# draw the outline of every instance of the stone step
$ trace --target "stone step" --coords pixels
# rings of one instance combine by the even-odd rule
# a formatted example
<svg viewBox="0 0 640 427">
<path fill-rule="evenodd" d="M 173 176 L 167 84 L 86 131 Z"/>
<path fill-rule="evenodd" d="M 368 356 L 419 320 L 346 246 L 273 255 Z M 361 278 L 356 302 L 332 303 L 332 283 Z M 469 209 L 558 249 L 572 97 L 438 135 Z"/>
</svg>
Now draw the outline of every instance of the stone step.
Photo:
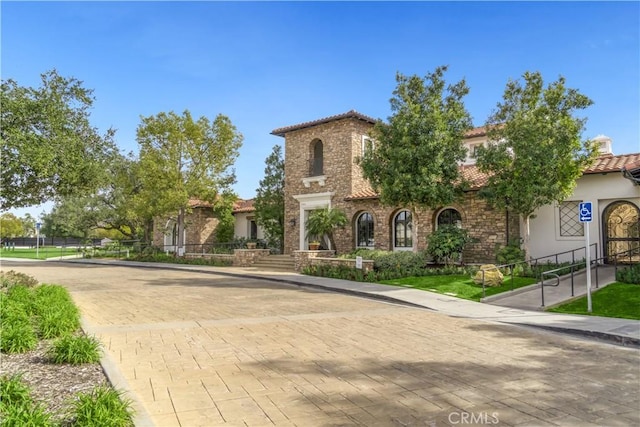
<svg viewBox="0 0 640 427">
<path fill-rule="evenodd" d="M 258 269 L 271 270 L 277 270 L 294 271 L 295 267 L 294 259 L 288 255 L 271 255 L 260 259 L 255 263 L 251 266 Z"/>
</svg>

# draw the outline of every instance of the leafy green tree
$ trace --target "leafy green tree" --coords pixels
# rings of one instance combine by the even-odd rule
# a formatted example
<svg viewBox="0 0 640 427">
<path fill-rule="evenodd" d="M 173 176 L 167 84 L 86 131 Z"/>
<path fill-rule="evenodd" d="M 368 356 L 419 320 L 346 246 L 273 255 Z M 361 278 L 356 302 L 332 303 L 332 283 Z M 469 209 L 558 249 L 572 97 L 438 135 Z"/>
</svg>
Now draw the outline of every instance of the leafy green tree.
<svg viewBox="0 0 640 427">
<path fill-rule="evenodd" d="M 23 225 L 21 220 L 13 214 L 4 212 L 0 216 L 0 236 L 2 239 L 9 238 L 18 237 L 22 236 L 23 230 Z"/>
<path fill-rule="evenodd" d="M 0 195 L 1 210 L 40 204 L 56 197 L 87 193 L 96 189 L 101 181 L 104 161 L 114 149 L 112 129 L 101 135 L 89 122 L 89 112 L 94 100 L 91 90 L 84 88 L 78 79 L 59 76 L 56 69 L 42 74 L 42 86 L 37 88 L 19 86 L 17 82 L 11 79 L 2 81 L 0 99 L 0 134 L 2 158 L 2 191 Z"/>
<path fill-rule="evenodd" d="M 27 237 L 35 237 L 36 233 L 36 220 L 27 212 L 21 219 L 23 229 L 22 236 Z"/>
<path fill-rule="evenodd" d="M 147 214 L 153 217 L 173 215 L 177 215 L 178 252 L 182 253 L 184 246 L 184 237 L 185 215 L 189 209 L 189 198 L 196 198 L 214 204 L 219 196 L 230 191 L 230 187 L 235 181 L 235 172 L 232 167 L 238 155 L 238 151 L 242 143 L 242 136 L 227 116 L 219 115 L 212 121 L 204 117 L 194 120 L 188 110 L 181 115 L 171 112 L 142 118 L 142 122 L 137 129 L 137 140 L 140 146 L 140 174 L 141 190 L 137 200 L 145 205 Z"/>
<path fill-rule="evenodd" d="M 213 211 L 219 222 L 216 228 L 216 233 L 215 238 L 217 242 L 224 243 L 232 242 L 235 234 L 235 219 L 233 215 L 233 206 L 234 202 L 237 198 L 234 193 L 224 192 L 217 200 L 213 207 Z"/>
<path fill-rule="evenodd" d="M 120 233 L 125 239 L 138 239 L 145 238 L 145 232 L 152 217 L 146 213 L 145 202 L 138 197 L 142 189 L 142 185 L 140 177 L 140 164 L 131 155 L 125 156 L 118 153 L 112 157 L 107 169 L 108 173 L 108 178 L 105 185 L 97 193 L 92 196 L 92 204 L 96 214 L 94 227 L 116 232 L 116 236 Z"/>
<path fill-rule="evenodd" d="M 592 141 L 580 139 L 587 119 L 575 117 L 575 113 L 590 106 L 593 101 L 575 89 L 567 88 L 563 77 L 545 87 L 542 76 L 539 72 L 524 72 L 522 81 L 508 81 L 502 101 L 486 123 L 489 140 L 495 142 L 477 151 L 477 165 L 481 171 L 489 174 L 488 183 L 481 193 L 493 207 L 514 211 L 520 216 L 524 250 L 528 253 L 529 231 L 529 221 L 533 213 L 542 206 L 562 201 L 572 193 L 578 179 L 597 154 L 597 150 Z"/>
<path fill-rule="evenodd" d="M 335 208 L 316 209 L 310 213 L 306 223 L 307 237 L 318 238 L 324 238 L 325 235 L 328 239 L 330 244 L 330 248 L 335 250 L 336 246 L 334 238 L 334 232 L 336 228 L 345 226 L 348 222 L 348 220 L 345 214 L 342 210 Z"/>
<path fill-rule="evenodd" d="M 88 238 L 95 227 L 95 220 L 96 212 L 92 205 L 93 199 L 89 196 L 81 197 L 69 197 L 58 200 L 52 209 L 50 213 L 44 215 L 42 234 L 51 237 L 65 237 Z"/>
<path fill-rule="evenodd" d="M 142 236 L 145 218 L 136 205 L 138 200 L 136 196 L 139 192 L 141 187 L 138 176 L 138 166 L 136 160 L 115 153 L 106 166 L 105 181 L 98 191 L 88 195 L 64 197 L 58 198 L 52 212 L 46 216 L 44 229 L 49 235 L 63 237 L 77 237 L 106 236 L 129 239 L 138 239 Z"/>
<path fill-rule="evenodd" d="M 271 245 L 277 245 L 283 252 L 284 238 L 284 163 L 281 146 L 275 144 L 271 154 L 265 159 L 265 173 L 264 178 L 260 181 L 254 204 L 255 210 L 256 221 L 264 230 L 265 234 Z"/>
<path fill-rule="evenodd" d="M 438 262 L 443 263 L 447 265 L 451 265 L 460 260 L 462 252 L 467 243 L 473 241 L 466 230 L 452 225 L 446 225 L 444 226 L 439 226 L 438 229 L 428 236 L 428 241 L 427 252 Z"/>
<path fill-rule="evenodd" d="M 415 75 L 408 77 L 398 73 L 396 77 L 397 86 L 390 101 L 393 114 L 389 119 L 389 123 L 377 122 L 371 135 L 375 142 L 375 149 L 366 151 L 360 162 L 364 176 L 378 193 L 383 204 L 409 207 L 413 212 L 414 229 L 418 229 L 416 211 L 418 207 L 436 208 L 450 203 L 462 194 L 464 183 L 458 170 L 458 164 L 467 157 L 463 141 L 466 131 L 472 127 L 470 116 L 463 104 L 463 97 L 467 95 L 469 90 L 464 80 L 452 85 L 446 85 L 444 78 L 447 67 L 443 66 L 421 78 Z M 414 248 L 418 240 L 414 239 Z"/>
</svg>

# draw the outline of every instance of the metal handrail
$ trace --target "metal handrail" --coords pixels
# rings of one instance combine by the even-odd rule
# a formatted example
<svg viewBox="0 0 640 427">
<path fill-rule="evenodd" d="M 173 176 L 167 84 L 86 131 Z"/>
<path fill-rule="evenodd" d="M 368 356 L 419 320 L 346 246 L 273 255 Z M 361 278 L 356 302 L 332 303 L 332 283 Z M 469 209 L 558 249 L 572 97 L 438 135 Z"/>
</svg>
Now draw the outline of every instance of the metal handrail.
<svg viewBox="0 0 640 427">
<path fill-rule="evenodd" d="M 584 245 L 583 247 L 556 253 L 546 256 L 531 259 L 507 264 L 500 265 L 486 269 L 481 269 L 482 275 L 482 288 L 483 298 L 486 298 L 485 272 L 487 271 L 504 268 L 510 268 L 511 284 L 511 291 L 513 291 L 514 275 L 515 266 L 525 264 L 530 266 L 533 265 L 537 267 L 539 260 L 547 259 L 555 257 L 556 264 L 559 264 L 559 256 L 564 254 L 571 253 L 572 255 L 572 264 L 575 263 L 575 253 L 585 249 Z M 598 250 L 597 243 L 593 243 L 588 247 L 595 247 L 595 252 L 597 256 Z"/>
<path fill-rule="evenodd" d="M 557 272 L 571 268 L 571 296 L 574 297 L 574 272 L 583 269 L 581 268 L 587 269 L 586 262 L 579 262 L 567 266 L 546 271 L 541 273 L 541 307 L 545 307 L 544 302 L 544 286 L 553 286 L 555 287 L 559 285 L 559 276 Z M 590 260 L 589 268 L 594 268 L 591 266 L 595 265 L 595 288 L 598 289 L 599 287 L 598 266 L 600 265 L 599 261 L 613 258 L 614 262 L 614 274 L 617 274 L 617 260 L 620 255 L 626 255 L 628 252 L 631 261 L 631 256 L 634 251 L 640 251 L 640 246 L 625 251 L 606 256 L 599 257 Z M 544 284 L 544 275 L 548 275 L 557 277 L 557 281 L 555 285 L 548 285 Z M 575 270 L 574 267 L 582 267 Z"/>
</svg>

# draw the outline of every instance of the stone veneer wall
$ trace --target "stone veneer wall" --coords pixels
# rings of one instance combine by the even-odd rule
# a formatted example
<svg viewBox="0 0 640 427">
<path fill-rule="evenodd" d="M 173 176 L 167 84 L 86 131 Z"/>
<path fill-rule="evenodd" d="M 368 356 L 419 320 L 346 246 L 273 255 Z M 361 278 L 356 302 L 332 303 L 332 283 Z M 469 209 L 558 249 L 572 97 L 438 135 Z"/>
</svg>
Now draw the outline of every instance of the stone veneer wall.
<svg viewBox="0 0 640 427">
<path fill-rule="evenodd" d="M 462 216 L 462 225 L 476 241 L 468 245 L 463 255 L 464 262 L 471 263 L 494 262 L 497 249 L 507 244 L 509 239 L 517 238 L 518 223 L 516 215 L 510 215 L 508 225 L 505 211 L 493 209 L 482 199 L 478 197 L 477 192 L 470 192 L 465 195 L 464 202 L 448 205 L 444 208 L 455 208 Z M 375 249 L 386 250 L 392 250 L 392 244 L 393 234 L 392 223 L 395 216 L 401 209 L 382 206 L 377 199 L 337 203 L 336 205 L 342 207 L 350 220 L 350 224 L 344 228 L 336 231 L 335 236 L 338 253 L 349 252 L 355 248 L 355 232 L 357 219 L 362 212 L 370 212 L 374 218 Z M 417 228 L 418 250 L 426 249 L 427 243 L 427 236 L 434 231 L 438 213 L 443 209 L 435 210 L 424 209 L 419 211 Z"/>
<path fill-rule="evenodd" d="M 187 252 L 193 252 L 197 250 L 187 245 L 193 245 L 212 244 L 215 240 L 215 231 L 219 221 L 215 216 L 211 208 L 201 207 L 203 208 L 194 208 L 191 213 L 185 216 L 185 244 L 187 247 Z M 158 246 L 164 246 L 164 237 L 166 232 L 172 232 L 164 229 L 170 217 L 155 218 L 153 225 L 153 245 Z M 175 216 L 170 218 L 176 220 Z"/>
<path fill-rule="evenodd" d="M 338 253 L 349 252 L 355 248 L 355 224 L 359 214 L 368 210 L 374 217 L 375 249 L 392 250 L 392 220 L 403 207 L 382 207 L 377 199 L 345 201 L 345 197 L 368 187 L 356 162 L 356 158 L 362 155 L 362 136 L 369 132 L 373 125 L 354 119 L 343 119 L 287 133 L 285 141 L 285 226 L 285 253 L 291 253 L 300 249 L 300 203 L 292 196 L 330 193 L 331 206 L 345 211 L 350 224 L 334 233 Z M 463 255 L 464 262 L 494 262 L 496 250 L 518 235 L 517 216 L 510 214 L 508 224 L 506 213 L 492 208 L 474 191 L 466 193 L 462 202 L 443 207 L 453 207 L 462 214 L 462 226 L 478 241 L 469 245 Z M 437 215 L 441 210 L 424 209 L 417 212 L 417 226 L 414 230 L 414 238 L 418 238 L 418 250 L 426 249 L 426 236 L 433 232 Z M 319 138 L 323 143 L 323 162 L 324 182 L 311 182 L 307 188 L 302 181 L 309 176 L 309 161 L 312 155 L 311 142 Z M 297 221 L 295 226 L 288 225 L 293 218 Z"/>
<path fill-rule="evenodd" d="M 299 222 L 299 202 L 292 196 L 332 192 L 331 203 L 332 207 L 345 208 L 344 198 L 356 191 L 363 189 L 366 185 L 359 168 L 355 163 L 355 157 L 361 155 L 362 135 L 367 134 L 372 124 L 353 119 L 343 119 L 312 127 L 287 133 L 285 141 L 285 211 L 285 254 L 300 249 Z M 313 155 L 311 145 L 316 138 L 323 142 L 323 171 L 325 178 L 324 182 L 311 182 L 309 187 L 304 186 L 303 179 L 309 177 L 309 162 Z M 296 219 L 296 226 L 292 227 L 288 225 L 291 219 Z"/>
<path fill-rule="evenodd" d="M 264 257 L 269 256 L 271 250 L 267 249 L 235 249 L 234 252 L 233 266 L 240 267 L 245 267 L 253 265 L 257 260 Z"/>
</svg>

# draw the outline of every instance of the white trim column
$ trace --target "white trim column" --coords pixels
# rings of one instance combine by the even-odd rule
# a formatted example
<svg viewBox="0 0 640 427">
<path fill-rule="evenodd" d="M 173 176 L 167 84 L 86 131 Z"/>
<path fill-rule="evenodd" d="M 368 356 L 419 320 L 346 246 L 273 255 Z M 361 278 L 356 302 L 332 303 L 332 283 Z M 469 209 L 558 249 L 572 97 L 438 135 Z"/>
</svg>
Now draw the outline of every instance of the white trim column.
<svg viewBox="0 0 640 427">
<path fill-rule="evenodd" d="M 309 211 L 318 209 L 331 208 L 331 197 L 336 193 L 332 192 L 325 192 L 323 193 L 316 193 L 310 194 L 294 195 L 293 198 L 299 202 L 299 225 L 300 223 L 299 232 L 299 250 L 306 250 L 308 246 L 306 239 L 306 222 Z"/>
</svg>

